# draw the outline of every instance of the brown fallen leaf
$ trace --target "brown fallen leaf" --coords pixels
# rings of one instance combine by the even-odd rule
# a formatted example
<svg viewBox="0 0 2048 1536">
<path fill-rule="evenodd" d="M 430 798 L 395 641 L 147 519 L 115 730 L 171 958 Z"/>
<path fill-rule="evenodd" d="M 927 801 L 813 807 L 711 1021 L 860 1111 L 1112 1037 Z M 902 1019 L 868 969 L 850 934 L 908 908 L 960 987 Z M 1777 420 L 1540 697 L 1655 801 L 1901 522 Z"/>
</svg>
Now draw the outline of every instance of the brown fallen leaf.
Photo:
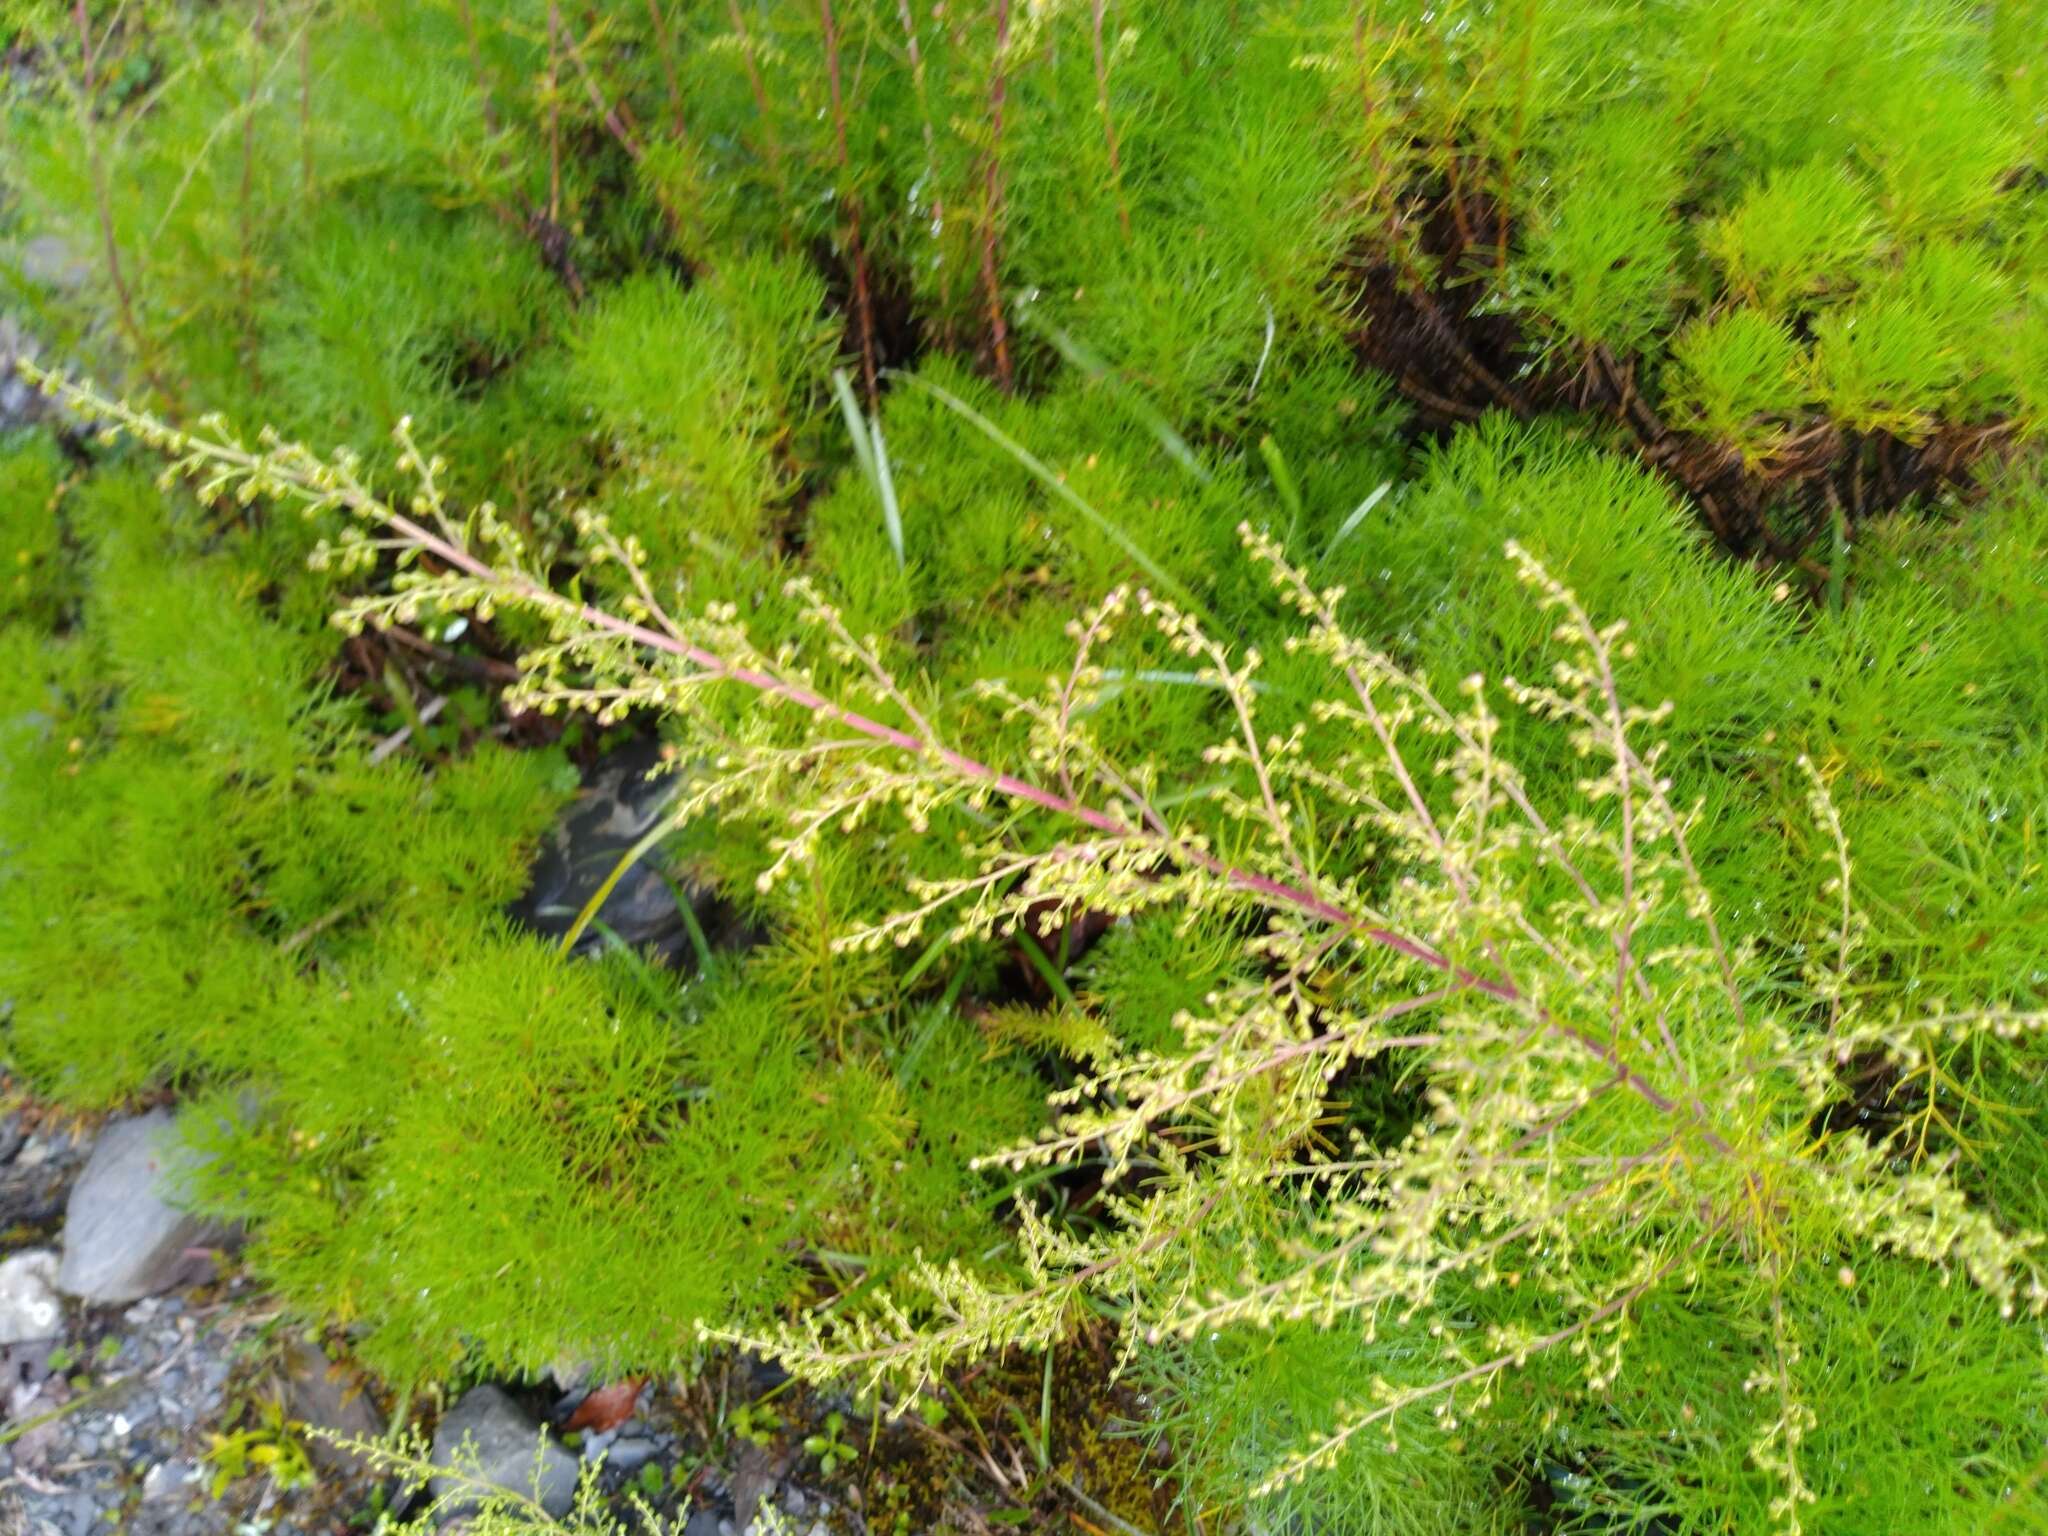
<svg viewBox="0 0 2048 1536">
<path fill-rule="evenodd" d="M 603 1433 L 616 1428 L 632 1416 L 644 1385 L 644 1378 L 628 1378 L 593 1390 L 580 1403 L 565 1426 L 567 1430 Z"/>
</svg>

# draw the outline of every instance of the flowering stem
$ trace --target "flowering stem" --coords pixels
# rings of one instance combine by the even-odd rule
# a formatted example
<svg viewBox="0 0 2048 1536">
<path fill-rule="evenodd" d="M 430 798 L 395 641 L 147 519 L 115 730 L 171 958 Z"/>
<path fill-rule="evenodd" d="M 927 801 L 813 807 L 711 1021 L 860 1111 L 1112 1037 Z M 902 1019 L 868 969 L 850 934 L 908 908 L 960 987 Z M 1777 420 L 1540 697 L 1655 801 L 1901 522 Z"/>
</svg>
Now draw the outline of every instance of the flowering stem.
<svg viewBox="0 0 2048 1536">
<path fill-rule="evenodd" d="M 397 543 L 433 558 L 513 600 L 640 646 L 687 661 L 706 678 L 733 682 L 838 723 L 867 740 L 936 761 L 964 779 L 1126 842 L 1140 842 L 1273 906 L 1295 911 L 1435 970 L 1460 990 L 1478 993 L 1527 1011 L 1534 1023 L 1583 1049 L 1613 1071 L 1613 1081 L 1664 1114 L 1676 1114 L 1681 1106 L 1623 1060 L 1616 1047 L 1559 1018 L 1507 979 L 1477 972 L 1419 940 L 1353 913 L 1307 887 L 1234 865 L 1163 830 L 1131 823 L 1074 796 L 1056 793 L 945 745 L 930 735 L 915 734 L 840 704 L 813 689 L 761 668 L 736 663 L 688 639 L 643 592 L 642 603 L 664 628 L 653 628 L 559 594 L 527 574 L 501 571 L 470 552 L 451 531 L 441 534 L 371 494 L 351 473 L 329 469 L 296 444 L 257 454 L 231 440 L 215 441 L 178 432 L 127 406 L 23 362 L 17 366 L 30 379 L 88 416 L 108 417 L 153 445 L 180 454 L 188 472 L 205 465 L 218 472 L 220 483 L 240 479 L 246 493 L 289 494 L 319 506 L 340 505 L 397 535 Z M 1730 1143 L 1706 1127 L 1697 1106 L 1688 1118 L 1705 1145 L 1731 1155 Z M 414 504 L 439 510 L 438 492 Z"/>
<path fill-rule="evenodd" d="M 1526 995 L 1512 983 L 1476 972 L 1422 942 L 1359 917 L 1302 886 L 1264 875 L 1139 827 L 1076 798 L 1053 792 L 935 741 L 892 726 L 837 703 L 814 690 L 765 671 L 733 663 L 685 639 L 622 618 L 590 605 L 570 603 L 534 581 L 506 576 L 393 508 L 371 504 L 400 537 L 453 567 L 520 598 L 549 607 L 567 606 L 585 624 L 642 646 L 687 660 L 707 675 L 738 683 L 836 722 L 873 741 L 939 761 L 964 778 L 983 783 L 1006 798 L 1027 803 L 1116 837 L 1169 844 L 1171 854 L 1260 899 L 1339 927 L 1363 939 L 1440 972 L 1461 988 L 1514 1005 L 1529 1005 Z M 1539 1007 L 1535 1013 L 1546 1026 L 1610 1066 L 1620 1084 L 1664 1114 L 1676 1113 L 1677 1103 L 1622 1060 L 1614 1048 Z M 1700 1126 L 1702 1138 L 1718 1152 L 1732 1151 L 1724 1139 Z"/>
</svg>

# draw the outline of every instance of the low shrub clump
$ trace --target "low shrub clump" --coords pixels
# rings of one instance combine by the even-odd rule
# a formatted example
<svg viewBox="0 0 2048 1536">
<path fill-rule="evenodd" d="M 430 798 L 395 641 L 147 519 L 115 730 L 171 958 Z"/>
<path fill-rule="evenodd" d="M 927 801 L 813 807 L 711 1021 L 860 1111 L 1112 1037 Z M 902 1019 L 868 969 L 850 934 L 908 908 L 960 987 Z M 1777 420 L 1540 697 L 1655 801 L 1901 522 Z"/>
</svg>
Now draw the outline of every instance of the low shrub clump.
<svg viewBox="0 0 2048 1536">
<path fill-rule="evenodd" d="M 0 607 L 0 994 L 11 1062 L 44 1095 L 93 1110 L 172 1090 L 208 1159 L 194 1197 L 251 1227 L 250 1265 L 300 1315 L 348 1327 L 365 1362 L 405 1386 L 582 1361 L 617 1375 L 684 1370 L 733 1343 L 897 1409 L 978 1361 L 1110 1325 L 1174 1467 L 1182 1519 L 1353 1531 L 2026 1529 L 2043 1514 L 2041 1053 L 2048 692 L 2048 195 L 2040 6 L 1152 6 L 414 6 L 350 0 L 295 9 L 121 8 L 19 22 L 4 218 L 19 252 L 54 234 L 92 270 L 16 262 L 41 337 L 49 425 L 0 439 L 0 541 L 17 553 Z M 655 735 L 673 798 L 634 854 L 673 875 L 693 945 L 675 967 L 602 929 L 595 959 L 509 918 L 539 841 L 593 763 Z M 684 886 L 715 890 L 759 942 L 710 943 Z"/>
</svg>

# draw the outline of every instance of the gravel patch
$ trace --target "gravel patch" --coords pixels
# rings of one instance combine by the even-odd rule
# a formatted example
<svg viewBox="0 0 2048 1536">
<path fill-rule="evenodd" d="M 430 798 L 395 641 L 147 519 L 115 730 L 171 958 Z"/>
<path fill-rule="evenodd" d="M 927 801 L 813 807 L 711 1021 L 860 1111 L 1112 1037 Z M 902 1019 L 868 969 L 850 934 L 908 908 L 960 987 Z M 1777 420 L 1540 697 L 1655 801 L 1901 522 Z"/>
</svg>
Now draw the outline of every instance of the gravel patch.
<svg viewBox="0 0 2048 1536">
<path fill-rule="evenodd" d="M 96 1138 L 30 1116 L 0 1115 L 0 1536 L 363 1536 L 377 1525 L 370 1512 L 378 1492 L 404 1508 L 406 1491 L 304 1430 L 309 1422 L 372 1440 L 386 1427 L 380 1403 L 358 1372 L 283 1326 L 275 1307 L 236 1273 L 190 1284 L 183 1259 L 219 1256 L 194 1244 L 221 1237 L 164 1208 L 150 1178 L 106 1175 L 116 1156 L 129 1175 L 142 1166 L 140 1121 L 110 1121 Z M 803 1484 L 803 1459 L 719 1435 L 707 1442 L 700 1415 L 685 1420 L 672 1393 L 649 1389 L 629 1417 L 600 1430 L 569 1427 L 591 1383 L 477 1385 L 446 1407 L 433 1439 L 439 1462 L 467 1437 L 494 1482 L 530 1488 L 539 1446 L 547 1507 L 563 1510 L 578 1477 L 592 1474 L 627 1532 L 639 1531 L 642 1505 L 690 1536 L 763 1536 L 774 1527 L 802 1536 L 860 1536 L 860 1515 Z M 217 1487 L 216 1439 L 257 1424 L 271 1403 L 312 1462 L 318 1479 L 287 1490 L 259 1471 Z M 57 1257 L 82 1241 L 110 1245 L 130 1233 L 160 1295 L 98 1305 L 65 1286 Z M 740 1390 L 749 1397 L 776 1384 L 779 1374 L 741 1362 Z M 117 1252 L 91 1273 L 138 1275 Z M 88 1211 L 90 1231 L 66 1231 L 66 1208 Z M 153 1133 L 170 1123 L 162 1112 L 144 1118 Z"/>
</svg>

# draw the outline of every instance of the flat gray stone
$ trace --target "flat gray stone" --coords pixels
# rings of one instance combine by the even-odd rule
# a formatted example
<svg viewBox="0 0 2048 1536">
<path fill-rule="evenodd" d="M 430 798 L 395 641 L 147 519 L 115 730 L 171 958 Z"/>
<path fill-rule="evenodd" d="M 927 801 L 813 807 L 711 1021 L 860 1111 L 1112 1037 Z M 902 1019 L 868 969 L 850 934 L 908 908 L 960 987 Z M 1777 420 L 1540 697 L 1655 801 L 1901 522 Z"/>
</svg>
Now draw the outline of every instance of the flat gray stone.
<svg viewBox="0 0 2048 1536">
<path fill-rule="evenodd" d="M 760 1504 L 771 1500 L 780 1485 L 782 1472 L 788 1463 L 771 1455 L 766 1450 L 749 1442 L 741 1447 L 738 1459 L 731 1475 L 731 1494 L 736 1523 L 743 1527 L 753 1519 Z"/>
<path fill-rule="evenodd" d="M 59 1265 L 57 1254 L 41 1248 L 17 1253 L 0 1262 L 0 1346 L 54 1339 L 63 1331 L 64 1320 L 61 1300 L 55 1289 Z"/>
<path fill-rule="evenodd" d="M 49 233 L 27 239 L 15 252 L 14 263 L 24 280 L 33 286 L 75 293 L 90 281 L 93 270 L 90 264 L 80 258 L 61 237 Z"/>
<path fill-rule="evenodd" d="M 176 1207 L 175 1171 L 181 1156 L 171 1113 L 158 1109 L 142 1116 L 110 1123 L 102 1130 L 87 1164 L 71 1191 L 65 1224 L 63 1257 L 57 1278 L 58 1289 L 96 1304 L 132 1302 L 205 1277 L 211 1263 L 191 1250 L 220 1246 L 231 1239 L 227 1229 Z"/>
<path fill-rule="evenodd" d="M 308 1425 L 356 1441 L 378 1440 L 385 1434 L 386 1422 L 361 1374 L 345 1362 L 331 1362 L 319 1348 L 302 1340 L 291 1348 L 284 1365 L 284 1397 L 289 1416 Z M 327 1472 L 365 1469 L 365 1459 L 319 1434 L 307 1437 L 308 1454 L 318 1469 Z"/>
<path fill-rule="evenodd" d="M 485 1385 L 471 1389 L 443 1418 L 434 1435 L 432 1459 L 436 1466 L 458 1469 L 495 1487 L 537 1500 L 550 1516 L 560 1518 L 572 1507 L 579 1474 L 578 1459 L 551 1438 L 533 1418 L 498 1387 Z M 443 1512 L 452 1519 L 471 1510 L 479 1500 L 458 1498 L 467 1485 L 452 1478 L 434 1477 L 429 1492 L 436 1501 L 449 1500 Z"/>
<path fill-rule="evenodd" d="M 605 1454 L 605 1465 L 612 1470 L 627 1473 L 635 1473 L 661 1454 L 661 1448 L 654 1440 L 638 1437 L 622 1437 L 612 1443 Z"/>
<path fill-rule="evenodd" d="M 16 362 L 21 357 L 35 358 L 39 353 L 35 343 L 12 314 L 0 313 L 0 431 L 34 422 L 42 413 L 45 398 L 16 372 Z"/>
<path fill-rule="evenodd" d="M 188 1462 L 174 1459 L 154 1464 L 145 1475 L 141 1495 L 145 1502 L 155 1503 L 187 1496 L 199 1477 L 198 1469 Z"/>
</svg>

